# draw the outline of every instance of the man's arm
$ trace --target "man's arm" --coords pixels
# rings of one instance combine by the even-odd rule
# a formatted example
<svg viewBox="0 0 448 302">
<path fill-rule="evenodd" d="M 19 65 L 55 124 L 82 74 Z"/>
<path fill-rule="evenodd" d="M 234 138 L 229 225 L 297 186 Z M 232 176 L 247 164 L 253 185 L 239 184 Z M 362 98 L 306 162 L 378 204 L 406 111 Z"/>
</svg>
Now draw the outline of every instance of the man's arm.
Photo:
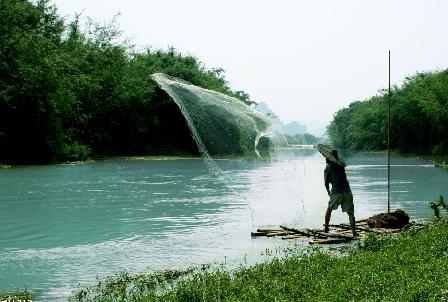
<svg viewBox="0 0 448 302">
<path fill-rule="evenodd" d="M 330 184 L 328 177 L 329 179 L 328 174 L 328 170 L 327 167 L 324 171 L 324 181 L 326 190 L 328 195 L 329 195 L 330 197 L 331 193 L 329 186 L 329 182 Z"/>
<path fill-rule="evenodd" d="M 325 182 L 325 187 L 328 195 L 329 195 L 330 197 L 331 193 L 329 186 L 329 183 L 327 182 Z"/>
</svg>

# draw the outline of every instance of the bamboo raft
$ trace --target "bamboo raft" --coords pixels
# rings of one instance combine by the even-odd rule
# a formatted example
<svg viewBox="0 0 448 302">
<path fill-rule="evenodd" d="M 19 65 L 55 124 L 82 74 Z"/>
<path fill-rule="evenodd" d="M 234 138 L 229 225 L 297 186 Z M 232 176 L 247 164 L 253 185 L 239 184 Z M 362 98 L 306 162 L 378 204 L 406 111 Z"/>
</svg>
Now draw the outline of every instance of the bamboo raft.
<svg viewBox="0 0 448 302">
<path fill-rule="evenodd" d="M 258 237 L 262 236 L 267 237 L 280 237 L 285 240 L 294 239 L 301 239 L 307 241 L 311 244 L 329 244 L 342 243 L 361 238 L 367 237 L 369 233 L 381 234 L 388 233 L 397 233 L 401 231 L 401 229 L 379 228 L 372 228 L 368 226 L 366 218 L 362 220 L 356 221 L 355 228 L 359 236 L 352 236 L 351 228 L 349 224 L 342 223 L 340 224 L 329 224 L 329 232 L 324 232 L 324 229 L 311 229 L 307 228 L 303 229 L 296 229 L 280 225 L 280 229 L 257 229 L 257 231 L 251 233 L 251 237 Z"/>
</svg>

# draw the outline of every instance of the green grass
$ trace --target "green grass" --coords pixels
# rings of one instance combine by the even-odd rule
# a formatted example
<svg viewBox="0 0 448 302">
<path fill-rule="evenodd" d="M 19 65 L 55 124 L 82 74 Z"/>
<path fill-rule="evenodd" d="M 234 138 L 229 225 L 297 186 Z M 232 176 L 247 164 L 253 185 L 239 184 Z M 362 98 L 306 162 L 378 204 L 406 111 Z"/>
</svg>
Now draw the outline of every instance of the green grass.
<svg viewBox="0 0 448 302">
<path fill-rule="evenodd" d="M 436 167 L 444 169 L 448 169 L 448 156 L 440 156 L 438 157 L 433 157 L 432 161 L 434 162 L 435 166 Z"/>
<path fill-rule="evenodd" d="M 24 302 L 25 301 L 29 301 L 33 300 L 33 297 L 31 293 L 25 290 L 26 291 L 19 291 L 12 293 L 1 293 L 0 291 L 0 301 L 18 301 L 20 300 Z"/>
<path fill-rule="evenodd" d="M 249 267 L 244 267 L 231 271 L 221 268 L 192 271 L 164 276 L 160 274 L 132 276 L 126 274 L 106 280 L 92 288 L 79 291 L 71 300 L 78 301 L 211 301 L 448 301 L 448 219 L 438 219 L 422 230 L 410 229 L 398 235 L 378 236 L 370 236 L 346 253 L 329 253 L 327 249 L 312 249 L 304 251 L 291 251 L 284 257 Z"/>
</svg>

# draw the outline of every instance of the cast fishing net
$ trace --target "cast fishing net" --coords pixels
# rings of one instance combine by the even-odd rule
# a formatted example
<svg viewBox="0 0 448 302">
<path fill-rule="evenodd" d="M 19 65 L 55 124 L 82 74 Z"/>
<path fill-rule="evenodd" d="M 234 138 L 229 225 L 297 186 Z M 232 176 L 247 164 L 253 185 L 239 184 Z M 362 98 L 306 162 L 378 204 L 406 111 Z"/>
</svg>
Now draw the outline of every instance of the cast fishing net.
<svg viewBox="0 0 448 302">
<path fill-rule="evenodd" d="M 196 86 L 184 80 L 160 73 L 151 74 L 152 79 L 157 82 L 162 89 L 167 92 L 180 109 L 184 116 L 200 152 L 205 158 L 233 155 L 260 156 L 260 138 L 269 136 L 274 139 L 269 140 L 274 144 L 278 139 L 273 138 L 272 124 L 271 119 L 264 114 L 248 106 L 236 98 L 232 97 Z"/>
<path fill-rule="evenodd" d="M 235 98 L 196 86 L 184 80 L 160 73 L 151 74 L 152 79 L 168 94 L 177 105 L 181 111 L 208 169 L 228 188 L 247 202 L 251 212 L 252 227 L 254 223 L 253 217 L 254 211 L 249 200 L 234 188 L 232 181 L 222 170 L 214 159 L 224 156 L 234 155 L 258 158 L 263 151 L 269 151 L 270 159 L 277 162 L 276 169 L 281 169 L 281 174 L 287 178 L 287 183 L 292 182 L 286 189 L 291 192 L 295 199 L 303 199 L 298 195 L 297 188 L 296 174 L 290 175 L 291 170 L 296 171 L 296 165 L 288 160 L 278 160 L 274 146 L 286 145 L 286 141 L 283 135 L 274 127 L 270 117 L 252 108 Z"/>
</svg>

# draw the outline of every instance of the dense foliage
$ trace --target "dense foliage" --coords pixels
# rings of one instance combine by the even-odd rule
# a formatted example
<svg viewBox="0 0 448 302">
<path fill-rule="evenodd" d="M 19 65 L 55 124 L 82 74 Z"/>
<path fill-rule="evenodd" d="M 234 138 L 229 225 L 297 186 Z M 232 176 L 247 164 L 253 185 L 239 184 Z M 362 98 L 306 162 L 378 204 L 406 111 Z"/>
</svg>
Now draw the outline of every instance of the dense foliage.
<svg viewBox="0 0 448 302">
<path fill-rule="evenodd" d="M 448 70 L 433 72 L 418 73 L 406 79 L 401 87 L 394 87 L 391 96 L 391 148 L 404 153 L 411 153 L 441 155 L 448 154 Z M 387 112 L 388 92 L 383 90 L 380 94 L 362 102 L 356 101 L 350 104 L 348 108 L 343 108 L 336 113 L 328 128 L 328 134 L 334 145 L 340 148 L 358 150 L 382 150 L 387 149 Z"/>
<path fill-rule="evenodd" d="M 197 153 L 197 149 L 189 134 L 186 124 L 177 108 L 149 77 L 153 72 L 161 72 L 182 78 L 196 85 L 234 96 L 249 104 L 253 103 L 244 91 L 232 91 L 225 80 L 222 69 L 207 69 L 195 57 L 182 55 L 172 48 L 165 51 L 159 50 L 134 51 L 133 47 L 120 40 L 120 32 L 113 23 L 105 25 L 89 21 L 85 30 L 80 30 L 79 15 L 68 24 L 59 16 L 55 7 L 49 4 L 47 0 L 32 1 L 26 0 L 1 0 L 0 5 L 0 162 L 22 163 L 48 162 L 80 159 L 90 155 L 114 155 L 165 154 L 174 152 Z"/>
</svg>

